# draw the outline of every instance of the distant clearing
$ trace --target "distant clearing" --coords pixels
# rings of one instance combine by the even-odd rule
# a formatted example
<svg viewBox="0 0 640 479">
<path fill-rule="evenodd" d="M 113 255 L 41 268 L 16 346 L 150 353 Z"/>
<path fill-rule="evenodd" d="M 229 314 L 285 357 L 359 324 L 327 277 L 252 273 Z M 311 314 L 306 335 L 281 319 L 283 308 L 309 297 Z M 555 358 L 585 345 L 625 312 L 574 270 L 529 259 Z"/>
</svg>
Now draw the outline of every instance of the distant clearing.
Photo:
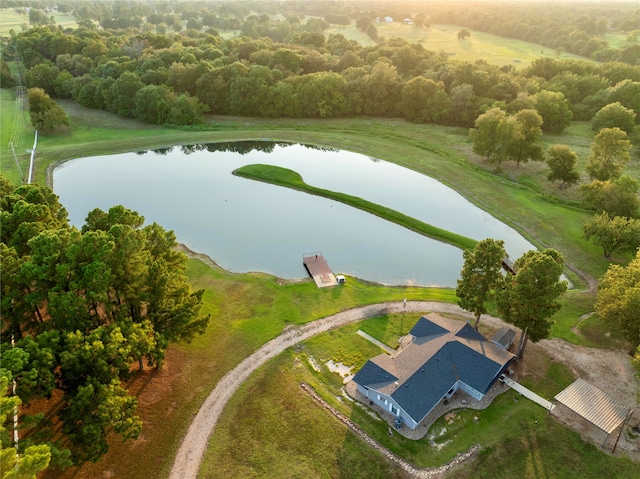
<svg viewBox="0 0 640 479">
<path fill-rule="evenodd" d="M 616 49 L 620 49 L 630 45 L 636 44 L 640 44 L 639 42 L 633 42 L 628 40 L 629 36 L 628 34 L 620 33 L 610 33 L 604 35 L 604 39 L 608 42 L 609 48 Z"/>
<path fill-rule="evenodd" d="M 17 33 L 23 32 L 23 26 L 30 28 L 28 13 L 24 14 L 16 13 L 15 9 L 11 8 L 2 8 L 0 11 L 0 36 L 9 36 L 10 29 L 12 29 Z M 46 14 L 49 17 L 53 16 L 55 21 L 55 25 L 61 25 L 64 27 L 77 27 L 74 15 L 68 14 L 64 14 L 57 12 L 51 12 Z"/>
<path fill-rule="evenodd" d="M 395 37 L 403 38 L 412 43 L 419 43 L 427 50 L 447 53 L 451 58 L 471 62 L 482 59 L 489 63 L 499 65 L 513 65 L 517 68 L 526 67 L 533 61 L 541 57 L 560 58 L 579 58 L 585 60 L 589 60 L 575 55 L 563 53 L 558 57 L 555 50 L 540 45 L 471 30 L 471 37 L 465 40 L 457 40 L 457 34 L 463 27 L 452 25 L 433 25 L 427 29 L 421 29 L 398 22 L 388 23 L 379 22 L 374 24 L 377 29 L 379 36 L 388 39 Z M 375 44 L 366 34 L 356 28 L 354 22 L 350 26 L 342 28 L 338 27 L 327 30 L 326 35 L 333 34 L 341 34 L 349 39 L 355 40 L 365 46 Z"/>
</svg>

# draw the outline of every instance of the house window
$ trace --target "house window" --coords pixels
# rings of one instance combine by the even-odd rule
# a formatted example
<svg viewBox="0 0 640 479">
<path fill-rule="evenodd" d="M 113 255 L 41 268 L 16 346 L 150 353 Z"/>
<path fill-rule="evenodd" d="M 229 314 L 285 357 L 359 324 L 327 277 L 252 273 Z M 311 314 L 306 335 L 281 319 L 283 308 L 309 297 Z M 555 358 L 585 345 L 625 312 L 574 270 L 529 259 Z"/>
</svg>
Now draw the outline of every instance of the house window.
<svg viewBox="0 0 640 479">
<path fill-rule="evenodd" d="M 397 415 L 398 413 L 398 409 L 393 405 L 391 405 L 391 410 L 392 414 Z"/>
</svg>

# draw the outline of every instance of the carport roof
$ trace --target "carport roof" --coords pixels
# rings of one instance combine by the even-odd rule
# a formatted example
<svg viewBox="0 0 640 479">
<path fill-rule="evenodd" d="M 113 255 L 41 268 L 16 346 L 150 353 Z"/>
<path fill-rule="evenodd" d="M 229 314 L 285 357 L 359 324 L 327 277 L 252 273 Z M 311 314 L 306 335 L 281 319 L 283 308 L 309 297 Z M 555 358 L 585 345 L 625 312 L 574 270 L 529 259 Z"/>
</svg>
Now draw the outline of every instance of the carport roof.
<svg viewBox="0 0 640 479">
<path fill-rule="evenodd" d="M 578 377 L 572 384 L 556 395 L 554 399 L 570 409 L 594 425 L 608 434 L 612 433 L 625 419 L 629 409 L 614 402 L 612 398 L 599 389 Z"/>
</svg>

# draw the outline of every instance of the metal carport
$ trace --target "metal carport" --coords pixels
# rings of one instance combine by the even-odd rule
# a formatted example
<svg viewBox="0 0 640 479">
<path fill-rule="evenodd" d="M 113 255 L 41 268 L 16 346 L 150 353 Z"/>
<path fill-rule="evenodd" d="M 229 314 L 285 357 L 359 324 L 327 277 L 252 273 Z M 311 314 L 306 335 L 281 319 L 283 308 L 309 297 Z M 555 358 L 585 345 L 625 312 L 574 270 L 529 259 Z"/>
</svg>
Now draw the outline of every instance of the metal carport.
<svg viewBox="0 0 640 479">
<path fill-rule="evenodd" d="M 620 427 L 627 419 L 632 410 L 617 403 L 608 395 L 596 387 L 580 378 L 578 378 L 570 385 L 554 397 L 554 404 L 558 403 L 572 411 L 606 434 L 606 438 L 602 445 L 604 447 L 610 435 Z M 615 451 L 615 444 L 613 448 Z"/>
</svg>

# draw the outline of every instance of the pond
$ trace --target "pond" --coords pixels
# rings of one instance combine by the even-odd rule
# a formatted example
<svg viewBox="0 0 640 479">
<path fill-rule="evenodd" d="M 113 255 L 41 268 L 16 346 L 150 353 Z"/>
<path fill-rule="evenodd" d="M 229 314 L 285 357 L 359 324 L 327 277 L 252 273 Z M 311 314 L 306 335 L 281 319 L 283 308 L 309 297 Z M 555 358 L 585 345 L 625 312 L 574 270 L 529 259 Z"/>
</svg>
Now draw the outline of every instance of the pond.
<svg viewBox="0 0 640 479">
<path fill-rule="evenodd" d="M 490 237 L 504 240 L 509 256 L 514 259 L 534 247 L 514 230 L 478 208 L 456 192 L 429 177 L 391 163 L 351 152 L 296 144 L 264 142 L 235 142 L 198 145 L 187 145 L 157 150 L 77 159 L 65 163 L 53 170 L 54 189 L 67 209 L 73 226 L 81 227 L 88 212 L 97 207 L 106 210 L 118 203 L 143 215 L 147 224 L 154 222 L 174 231 L 178 241 L 195 251 L 208 255 L 222 267 L 233 272 L 261 271 L 289 279 L 307 277 L 301 260 L 305 253 L 322 252 L 335 273 L 341 273 L 384 284 L 455 287 L 463 262 L 460 249 L 430 239 L 372 215 L 331 200 L 276 186 L 237 177 L 231 173 L 242 165 L 257 163 L 270 164 L 295 170 L 311 185 L 360 197 L 397 210 L 431 224 L 478 240 Z"/>
</svg>

